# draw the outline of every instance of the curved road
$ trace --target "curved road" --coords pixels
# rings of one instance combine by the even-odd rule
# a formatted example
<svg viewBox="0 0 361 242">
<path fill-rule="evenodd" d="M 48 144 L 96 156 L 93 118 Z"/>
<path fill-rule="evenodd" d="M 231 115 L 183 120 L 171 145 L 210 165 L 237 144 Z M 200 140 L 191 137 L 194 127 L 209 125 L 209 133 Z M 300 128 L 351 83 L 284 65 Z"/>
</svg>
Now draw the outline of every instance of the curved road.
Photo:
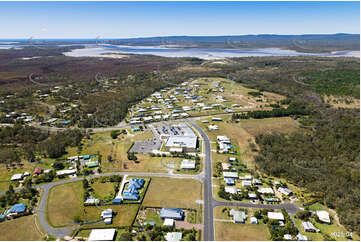
<svg viewBox="0 0 361 242">
<path fill-rule="evenodd" d="M 238 202 L 223 202 L 213 199 L 212 182 L 212 174 L 211 151 L 210 141 L 206 133 L 191 119 L 187 119 L 188 123 L 193 126 L 195 130 L 199 133 L 203 141 L 204 159 L 204 171 L 197 175 L 174 174 L 164 173 L 119 172 L 103 173 L 96 175 L 87 176 L 87 178 L 91 178 L 114 175 L 143 176 L 157 177 L 182 178 L 194 179 L 202 181 L 204 185 L 204 197 L 203 195 L 204 203 L 204 241 L 214 241 L 215 237 L 214 234 L 214 226 L 213 209 L 217 206 L 236 206 L 241 207 L 264 208 L 268 208 L 279 209 L 284 208 L 289 213 L 294 214 L 301 209 L 294 204 L 288 203 L 274 205 L 260 204 L 254 204 Z M 85 177 L 77 177 L 71 179 L 48 183 L 35 186 L 33 187 L 44 190 L 37 212 L 41 225 L 48 233 L 57 238 L 62 238 L 70 234 L 70 232 L 76 228 L 76 226 L 59 228 L 55 228 L 50 225 L 49 224 L 46 218 L 46 204 L 50 189 L 57 185 L 83 180 Z M 101 128 L 101 130 L 105 130 L 114 129 L 115 127 L 110 128 Z M 0 192 L 1 194 L 5 192 Z"/>
</svg>

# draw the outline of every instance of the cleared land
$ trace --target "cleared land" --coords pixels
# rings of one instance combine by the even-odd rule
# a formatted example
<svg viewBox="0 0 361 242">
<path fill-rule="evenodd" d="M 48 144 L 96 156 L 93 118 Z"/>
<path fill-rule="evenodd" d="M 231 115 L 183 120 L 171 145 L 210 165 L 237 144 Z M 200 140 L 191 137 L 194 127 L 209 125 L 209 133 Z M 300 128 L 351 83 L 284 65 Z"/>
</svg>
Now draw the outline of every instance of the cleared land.
<svg viewBox="0 0 361 242">
<path fill-rule="evenodd" d="M 267 226 L 262 224 L 255 225 L 253 224 L 236 224 L 232 222 L 223 222 L 215 221 L 215 239 L 218 241 L 261 241 L 270 240 L 270 235 Z"/>
<path fill-rule="evenodd" d="M 26 216 L 11 220 L 10 220 L 0 223 L 0 240 L 3 241 L 36 241 L 43 240 L 44 236 L 39 231 L 35 224 L 35 217 L 33 216 Z"/>
<path fill-rule="evenodd" d="M 156 207 L 171 207 L 190 208 L 199 209 L 200 205 L 195 200 L 202 200 L 202 184 L 198 181 L 190 179 L 183 179 L 161 178 L 153 178 L 148 189 L 147 193 L 143 202 L 143 206 Z"/>
<path fill-rule="evenodd" d="M 81 216 L 81 208 L 83 204 L 83 191 L 82 182 L 74 182 L 60 185 L 54 187 L 50 190 L 47 205 L 47 216 L 50 223 L 51 224 L 56 227 L 69 225 L 73 221 L 75 216 Z"/>
</svg>

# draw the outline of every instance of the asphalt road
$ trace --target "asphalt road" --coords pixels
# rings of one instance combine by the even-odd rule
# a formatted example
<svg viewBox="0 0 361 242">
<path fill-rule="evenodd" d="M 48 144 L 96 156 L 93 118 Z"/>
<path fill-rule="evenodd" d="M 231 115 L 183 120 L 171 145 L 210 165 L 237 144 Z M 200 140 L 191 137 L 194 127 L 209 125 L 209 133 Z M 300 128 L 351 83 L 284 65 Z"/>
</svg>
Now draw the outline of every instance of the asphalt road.
<svg viewBox="0 0 361 242">
<path fill-rule="evenodd" d="M 289 213 L 294 214 L 301 209 L 294 204 L 288 203 L 274 205 L 262 204 L 254 204 L 238 202 L 224 202 L 218 201 L 213 198 L 212 183 L 212 173 L 211 148 L 210 141 L 206 133 L 191 119 L 187 119 L 188 123 L 193 126 L 195 130 L 199 133 L 203 141 L 204 163 L 204 171 L 197 175 L 173 174 L 167 173 L 123 172 L 117 172 L 103 173 L 96 175 L 88 176 L 88 178 L 92 178 L 112 175 L 145 176 L 161 177 L 178 178 L 182 179 L 186 178 L 191 179 L 196 179 L 202 181 L 204 185 L 204 230 L 203 232 L 205 241 L 214 241 L 215 237 L 214 230 L 214 226 L 213 209 L 217 206 L 234 206 L 241 207 L 264 208 L 280 209 L 283 208 Z M 57 185 L 83 180 L 85 177 L 79 177 L 70 179 L 33 186 L 36 188 L 43 189 L 43 192 L 37 212 L 41 225 L 48 233 L 57 238 L 62 238 L 70 234 L 71 231 L 76 228 L 76 226 L 61 228 L 53 228 L 48 222 L 46 218 L 46 204 L 50 189 Z M 113 127 L 107 129 L 115 129 Z M 5 192 L 0 192 L 1 194 Z"/>
<path fill-rule="evenodd" d="M 204 233 L 203 231 L 205 241 L 214 241 L 215 239 L 214 223 L 213 210 L 216 206 L 228 206 L 245 207 L 256 208 L 285 209 L 289 213 L 294 214 L 301 209 L 294 204 L 288 203 L 270 205 L 272 204 L 256 204 L 237 202 L 223 202 L 213 199 L 212 180 L 212 173 L 211 152 L 211 148 L 210 141 L 206 133 L 192 120 L 187 120 L 198 132 L 201 136 L 203 141 L 204 156 L 204 160 L 205 174 L 203 181 L 204 185 Z"/>
<path fill-rule="evenodd" d="M 205 174 L 203 182 L 204 186 L 204 229 L 203 233 L 205 241 L 214 241 L 214 233 L 213 212 L 214 202 L 212 192 L 212 176 L 211 153 L 211 148 L 210 141 L 208 137 L 204 131 L 193 121 L 189 119 L 189 123 L 197 130 L 197 132 L 201 135 L 203 142 L 204 162 Z"/>
</svg>

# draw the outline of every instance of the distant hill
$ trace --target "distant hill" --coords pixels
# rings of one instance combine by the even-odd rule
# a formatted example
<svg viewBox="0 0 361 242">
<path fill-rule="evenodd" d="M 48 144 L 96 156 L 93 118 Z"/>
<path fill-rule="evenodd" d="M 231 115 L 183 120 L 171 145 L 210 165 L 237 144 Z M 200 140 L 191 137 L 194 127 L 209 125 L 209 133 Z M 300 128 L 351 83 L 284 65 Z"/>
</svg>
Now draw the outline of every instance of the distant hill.
<svg viewBox="0 0 361 242">
<path fill-rule="evenodd" d="M 356 34 L 348 34 L 340 33 L 338 34 L 316 34 L 294 35 L 274 35 L 270 34 L 254 35 L 224 36 L 173 36 L 157 37 L 135 38 L 108 40 L 104 41 L 111 44 L 128 45 L 142 45 L 146 46 L 165 45 L 177 45 L 186 48 L 251 48 L 278 48 L 295 50 L 301 52 L 324 52 L 348 50 L 360 50 L 360 35 Z"/>
</svg>

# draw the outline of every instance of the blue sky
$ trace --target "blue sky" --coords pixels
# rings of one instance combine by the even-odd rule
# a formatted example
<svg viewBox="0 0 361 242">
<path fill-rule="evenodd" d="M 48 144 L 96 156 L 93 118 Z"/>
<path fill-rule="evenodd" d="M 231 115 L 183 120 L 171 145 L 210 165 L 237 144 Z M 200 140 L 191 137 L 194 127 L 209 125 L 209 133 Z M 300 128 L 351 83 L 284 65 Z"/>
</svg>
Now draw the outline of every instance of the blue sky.
<svg viewBox="0 0 361 242">
<path fill-rule="evenodd" d="M 9 38 L 27 38 L 31 36 L 35 38 L 94 38 L 99 35 L 103 38 L 118 38 L 179 35 L 233 35 L 256 34 L 294 34 L 337 33 L 359 33 L 360 27 L 360 2 L 355 2 L 0 2 L 1 13 L 0 18 L 0 39 Z"/>
</svg>

